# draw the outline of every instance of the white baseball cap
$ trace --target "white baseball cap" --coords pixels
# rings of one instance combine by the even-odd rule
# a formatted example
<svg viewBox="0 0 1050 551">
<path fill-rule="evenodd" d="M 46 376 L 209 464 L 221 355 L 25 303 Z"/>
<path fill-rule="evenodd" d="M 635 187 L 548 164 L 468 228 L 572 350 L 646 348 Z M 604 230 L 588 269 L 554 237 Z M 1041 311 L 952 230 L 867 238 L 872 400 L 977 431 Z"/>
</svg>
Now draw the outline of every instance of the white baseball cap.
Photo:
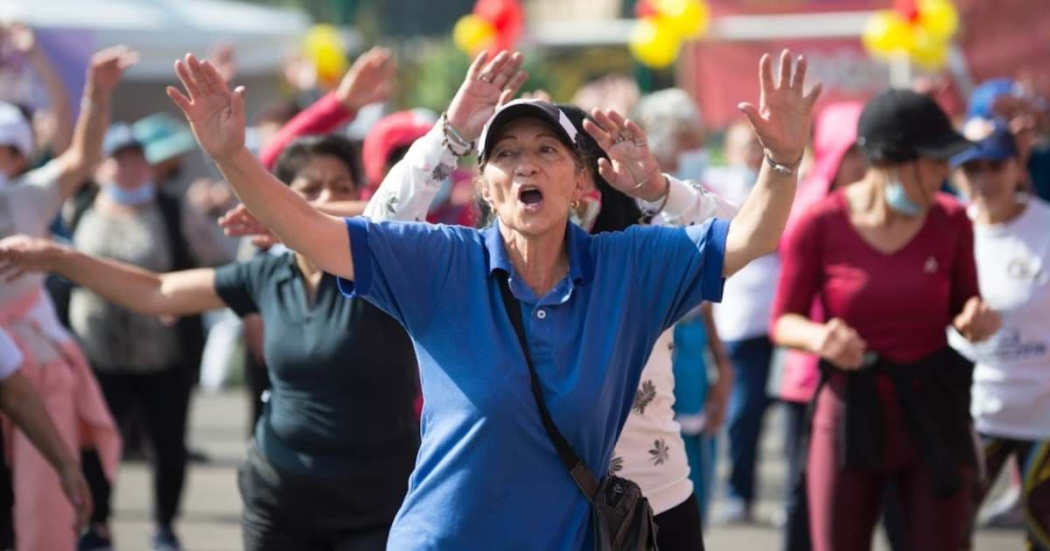
<svg viewBox="0 0 1050 551">
<path fill-rule="evenodd" d="M 33 154 L 33 141 L 32 128 L 18 107 L 8 103 L 0 102 L 0 146 L 11 146 L 15 148 L 28 159 Z"/>
</svg>

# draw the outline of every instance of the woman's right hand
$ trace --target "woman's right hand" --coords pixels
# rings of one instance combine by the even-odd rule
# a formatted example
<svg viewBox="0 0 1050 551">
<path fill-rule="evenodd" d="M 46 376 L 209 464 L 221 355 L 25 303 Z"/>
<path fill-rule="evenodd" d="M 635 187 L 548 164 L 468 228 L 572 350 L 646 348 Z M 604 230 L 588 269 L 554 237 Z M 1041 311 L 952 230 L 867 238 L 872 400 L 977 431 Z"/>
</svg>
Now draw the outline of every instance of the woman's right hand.
<svg viewBox="0 0 1050 551">
<path fill-rule="evenodd" d="M 867 347 L 866 343 L 857 332 L 840 319 L 834 318 L 824 324 L 812 351 L 822 358 L 845 370 L 855 370 L 862 367 L 864 353 Z"/>
<path fill-rule="evenodd" d="M 61 247 L 50 240 L 22 235 L 16 235 L 0 240 L 0 280 L 9 283 L 27 273 L 52 271 L 55 265 L 57 254 L 61 251 Z"/>
<path fill-rule="evenodd" d="M 201 62 L 192 54 L 187 54 L 183 60 L 176 61 L 175 68 L 178 76 L 189 97 L 173 86 L 167 88 L 168 95 L 184 113 L 198 142 L 207 154 L 216 161 L 232 155 L 243 149 L 245 141 L 245 119 L 243 93 L 243 85 L 231 91 L 216 68 L 208 61 Z"/>
<path fill-rule="evenodd" d="M 450 104 L 447 114 L 448 123 L 467 141 L 478 140 L 485 125 L 495 112 L 497 108 L 511 99 L 520 87 L 528 79 L 528 74 L 522 70 L 523 56 L 520 52 L 511 53 L 503 51 L 490 60 L 488 52 L 482 52 L 471 65 L 464 81 Z"/>
</svg>

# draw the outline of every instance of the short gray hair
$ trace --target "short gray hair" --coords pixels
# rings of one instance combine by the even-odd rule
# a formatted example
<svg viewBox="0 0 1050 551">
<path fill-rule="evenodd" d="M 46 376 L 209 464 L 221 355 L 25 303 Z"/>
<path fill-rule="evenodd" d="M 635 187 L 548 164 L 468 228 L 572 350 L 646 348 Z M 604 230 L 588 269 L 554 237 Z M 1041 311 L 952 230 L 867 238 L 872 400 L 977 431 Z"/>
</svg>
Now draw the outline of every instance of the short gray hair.
<svg viewBox="0 0 1050 551">
<path fill-rule="evenodd" d="M 649 94 L 643 97 L 635 107 L 632 117 L 647 133 L 649 148 L 658 158 L 669 158 L 674 152 L 674 137 L 681 128 L 703 128 L 703 121 L 700 111 L 692 97 L 682 89 L 671 88 Z"/>
</svg>

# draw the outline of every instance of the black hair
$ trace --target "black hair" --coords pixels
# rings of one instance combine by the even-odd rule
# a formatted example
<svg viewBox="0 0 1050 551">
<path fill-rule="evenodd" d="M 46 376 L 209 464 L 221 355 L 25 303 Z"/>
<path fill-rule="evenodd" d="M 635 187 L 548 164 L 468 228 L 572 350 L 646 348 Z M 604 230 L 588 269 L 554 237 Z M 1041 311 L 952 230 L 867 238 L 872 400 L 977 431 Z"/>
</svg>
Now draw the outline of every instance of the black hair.
<svg viewBox="0 0 1050 551">
<path fill-rule="evenodd" d="M 621 231 L 637 223 L 642 214 L 635 200 L 608 184 L 598 171 L 598 160 L 602 158 L 608 159 L 608 156 L 588 132 L 583 129 L 584 120 L 594 120 L 582 109 L 572 104 L 555 104 L 559 109 L 563 111 L 579 132 L 576 139 L 579 147 L 583 153 L 589 170 L 602 198 L 601 209 L 592 229 L 591 233 L 599 233 L 609 231 Z"/>
<path fill-rule="evenodd" d="M 329 156 L 337 158 L 345 164 L 353 179 L 355 188 L 359 188 L 362 181 L 360 176 L 358 154 L 353 142 L 346 137 L 334 135 L 306 137 L 297 139 L 285 148 L 276 161 L 273 172 L 280 181 L 288 185 L 296 178 L 300 170 L 315 156 Z"/>
</svg>

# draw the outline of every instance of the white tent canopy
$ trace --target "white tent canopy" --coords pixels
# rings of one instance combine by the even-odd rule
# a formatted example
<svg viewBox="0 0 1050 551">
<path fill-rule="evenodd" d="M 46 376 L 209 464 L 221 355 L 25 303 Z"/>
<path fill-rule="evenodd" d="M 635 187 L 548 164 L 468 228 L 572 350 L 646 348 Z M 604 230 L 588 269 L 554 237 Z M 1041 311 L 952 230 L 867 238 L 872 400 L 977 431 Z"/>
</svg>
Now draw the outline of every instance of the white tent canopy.
<svg viewBox="0 0 1050 551">
<path fill-rule="evenodd" d="M 131 80 L 149 80 L 170 76 L 172 61 L 189 51 L 203 55 L 220 43 L 228 43 L 236 47 L 238 64 L 242 75 L 278 71 L 287 53 L 293 52 L 311 23 L 307 14 L 294 10 L 266 7 L 221 0 L 3 0 L 0 4 L 0 20 L 22 22 L 35 28 L 85 30 L 93 32 L 97 48 L 126 43 L 139 51 L 142 60 L 127 74 Z"/>
</svg>

